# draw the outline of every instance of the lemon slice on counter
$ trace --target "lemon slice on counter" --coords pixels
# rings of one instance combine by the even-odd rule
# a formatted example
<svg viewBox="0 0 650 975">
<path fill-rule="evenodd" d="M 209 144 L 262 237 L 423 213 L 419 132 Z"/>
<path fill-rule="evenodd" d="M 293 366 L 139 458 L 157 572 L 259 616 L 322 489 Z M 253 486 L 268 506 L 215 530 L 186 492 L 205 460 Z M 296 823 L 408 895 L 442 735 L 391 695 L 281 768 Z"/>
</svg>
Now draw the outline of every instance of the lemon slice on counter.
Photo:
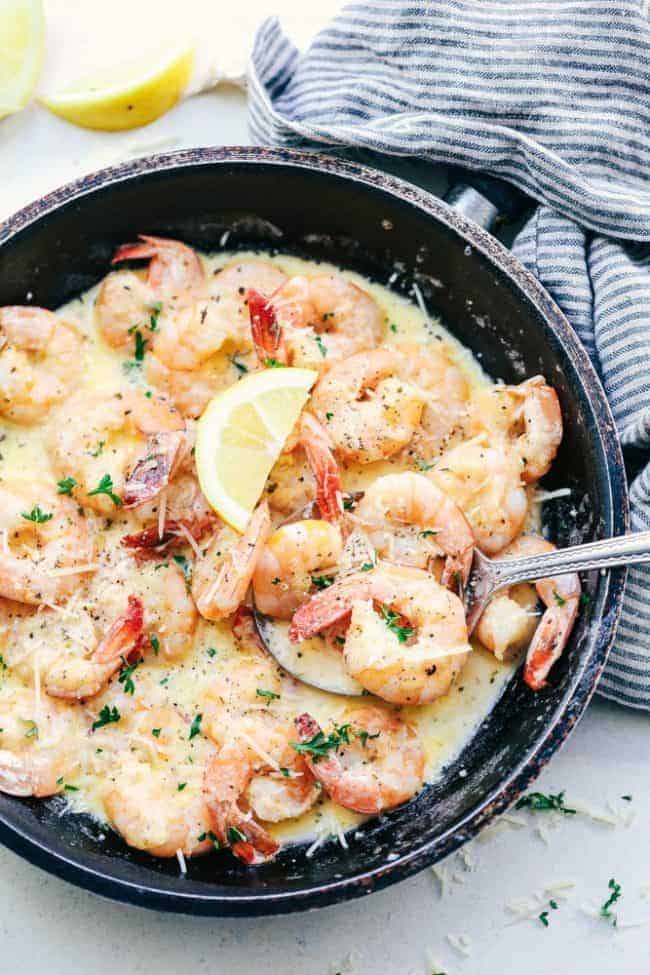
<svg viewBox="0 0 650 975">
<path fill-rule="evenodd" d="M 155 120 L 176 104 L 189 81 L 194 65 L 194 44 L 179 47 L 151 56 L 144 56 L 136 62 L 131 62 L 80 80 L 59 91 L 40 98 L 42 104 L 55 114 L 78 126 L 108 131 L 125 130 L 145 125 Z"/>
<path fill-rule="evenodd" d="M 41 0 L 0 0 L 0 117 L 16 112 L 27 103 L 35 87 L 41 67 L 44 38 L 44 22 Z"/>
<path fill-rule="evenodd" d="M 314 370 L 284 367 L 267 369 L 250 374 L 212 399 L 200 419 L 197 432 L 195 459 L 201 488 L 210 505 L 234 529 L 243 532 L 263 490 L 267 478 L 298 418 L 318 375 Z"/>
</svg>

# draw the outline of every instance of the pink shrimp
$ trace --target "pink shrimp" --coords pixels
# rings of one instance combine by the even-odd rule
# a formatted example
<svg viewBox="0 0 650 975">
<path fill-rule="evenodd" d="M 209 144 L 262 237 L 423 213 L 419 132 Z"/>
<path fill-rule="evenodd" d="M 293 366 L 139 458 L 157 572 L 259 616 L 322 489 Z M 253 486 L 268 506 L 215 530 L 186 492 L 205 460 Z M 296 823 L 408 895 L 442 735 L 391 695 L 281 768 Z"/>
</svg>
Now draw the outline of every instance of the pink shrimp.
<svg viewBox="0 0 650 975">
<path fill-rule="evenodd" d="M 300 419 L 300 443 L 304 450 L 309 464 L 314 474 L 316 482 L 316 498 L 322 519 L 332 522 L 338 521 L 343 513 L 343 492 L 340 472 L 332 450 L 331 442 L 326 431 L 313 415 L 304 412 Z"/>
<path fill-rule="evenodd" d="M 147 280 L 149 285 L 154 291 L 174 294 L 178 291 L 197 295 L 201 293 L 205 285 L 205 276 L 200 259 L 192 248 L 176 240 L 139 234 L 140 243 L 128 243 L 120 246 L 115 253 L 111 263 L 116 264 L 126 260 L 149 260 L 148 276 Z"/>
</svg>

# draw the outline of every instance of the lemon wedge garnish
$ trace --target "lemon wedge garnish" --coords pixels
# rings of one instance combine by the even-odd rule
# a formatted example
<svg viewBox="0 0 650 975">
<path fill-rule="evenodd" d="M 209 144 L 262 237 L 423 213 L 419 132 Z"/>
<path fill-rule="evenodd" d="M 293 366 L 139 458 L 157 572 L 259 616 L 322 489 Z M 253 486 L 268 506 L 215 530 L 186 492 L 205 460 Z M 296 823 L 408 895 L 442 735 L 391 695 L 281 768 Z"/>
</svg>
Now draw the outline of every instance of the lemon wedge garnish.
<svg viewBox="0 0 650 975">
<path fill-rule="evenodd" d="M 151 123 L 175 105 L 189 81 L 194 64 L 194 44 L 181 47 L 131 62 L 80 80 L 59 91 L 44 96 L 40 100 L 50 111 L 72 123 L 82 127 L 110 131 L 131 129 Z"/>
<path fill-rule="evenodd" d="M 195 451 L 196 466 L 202 491 L 212 508 L 234 529 L 243 532 L 264 488 L 266 480 L 298 418 L 318 374 L 315 370 L 284 367 L 267 369 L 250 374 L 212 399 L 199 420 Z"/>
<path fill-rule="evenodd" d="M 44 38 L 44 22 L 41 0 L 0 0 L 0 118 L 19 110 L 27 103 L 35 87 L 41 67 Z"/>
</svg>

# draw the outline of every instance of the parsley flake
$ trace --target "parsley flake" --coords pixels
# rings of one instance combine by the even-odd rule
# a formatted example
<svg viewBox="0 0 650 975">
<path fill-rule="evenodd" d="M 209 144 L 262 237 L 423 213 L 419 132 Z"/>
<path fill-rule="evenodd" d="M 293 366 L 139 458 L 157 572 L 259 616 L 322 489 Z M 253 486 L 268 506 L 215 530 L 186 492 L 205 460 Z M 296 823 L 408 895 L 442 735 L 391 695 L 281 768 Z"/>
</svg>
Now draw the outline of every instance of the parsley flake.
<svg viewBox="0 0 650 975">
<path fill-rule="evenodd" d="M 268 690 L 257 688 L 256 691 L 256 696 L 266 699 L 267 703 L 269 703 L 273 700 L 279 700 L 281 696 L 279 693 L 273 692 Z"/>
<path fill-rule="evenodd" d="M 201 733 L 202 712 L 195 715 L 192 721 L 188 737 L 190 741 L 195 737 Z"/>
<path fill-rule="evenodd" d="M 98 717 L 92 725 L 92 731 L 94 731 L 109 724 L 119 722 L 121 716 L 119 711 L 115 706 L 111 707 L 104 705 L 100 711 Z"/>
<path fill-rule="evenodd" d="M 424 472 L 431 470 L 435 467 L 435 462 L 428 462 L 421 458 L 416 458 L 416 465 L 418 469 Z"/>
<path fill-rule="evenodd" d="M 562 607 L 566 604 L 566 600 L 554 589 L 553 594 L 554 598 L 558 606 Z"/>
<path fill-rule="evenodd" d="M 326 347 L 323 342 L 322 337 L 317 334 L 313 337 L 316 343 L 323 358 L 327 357 L 328 352 Z"/>
<path fill-rule="evenodd" d="M 617 926 L 617 915 L 611 911 L 611 907 L 619 900 L 622 895 L 621 885 L 616 882 L 614 878 L 610 878 L 608 888 L 611 892 L 608 898 L 603 904 L 600 909 L 600 916 L 610 921 L 613 926 Z"/>
<path fill-rule="evenodd" d="M 57 493 L 61 495 L 71 495 L 73 489 L 77 484 L 76 480 L 72 477 L 68 477 L 58 481 L 57 484 Z"/>
<path fill-rule="evenodd" d="M 338 749 L 342 743 L 349 743 L 349 732 L 350 726 L 349 723 L 336 727 L 327 737 L 321 729 L 312 738 L 304 742 L 290 742 L 292 748 L 300 754 L 310 754 L 317 761 L 322 758 L 327 757 L 329 751 Z"/>
<path fill-rule="evenodd" d="M 134 355 L 136 362 L 142 362 L 144 358 L 145 350 L 148 344 L 148 340 L 145 339 L 139 329 L 135 333 L 135 351 Z"/>
<path fill-rule="evenodd" d="M 546 795 L 539 792 L 532 792 L 520 798 L 516 804 L 515 809 L 529 808 L 535 811 L 557 811 L 569 815 L 575 815 L 577 810 L 566 807 L 564 803 L 564 790 L 559 793 Z"/>
<path fill-rule="evenodd" d="M 159 655 L 160 645 L 159 637 L 155 634 L 150 634 L 149 640 L 155 656 Z"/>
<path fill-rule="evenodd" d="M 401 615 L 395 612 L 385 605 L 380 605 L 380 610 L 384 620 L 389 630 L 395 634 L 400 643 L 406 643 L 409 638 L 414 635 L 416 631 L 413 627 L 401 625 L 399 621 L 403 619 Z"/>
<path fill-rule="evenodd" d="M 325 589 L 332 585 L 334 581 L 334 576 L 323 576 L 312 576 L 311 580 L 316 589 L 321 590 Z"/>
<path fill-rule="evenodd" d="M 153 728 L 151 731 L 152 736 L 156 737 L 154 738 L 159 738 L 162 730 L 162 728 Z"/>
<path fill-rule="evenodd" d="M 21 517 L 36 524 L 42 524 L 52 519 L 53 514 L 49 513 L 44 513 L 41 509 L 39 505 L 35 505 L 29 513 L 22 513 Z"/>
<path fill-rule="evenodd" d="M 228 841 L 231 846 L 237 843 L 246 842 L 246 837 L 240 830 L 235 827 L 229 827 L 227 831 L 227 837 Z"/>
<path fill-rule="evenodd" d="M 266 357 L 263 361 L 263 365 L 268 368 L 283 368 L 285 364 L 276 359 L 272 357 Z"/>
<path fill-rule="evenodd" d="M 177 791 L 181 792 L 186 788 L 187 782 L 182 782 L 184 783 L 178 783 L 177 786 Z"/>
<path fill-rule="evenodd" d="M 88 492 L 88 496 L 104 495 L 108 496 L 113 503 L 119 508 L 122 504 L 122 500 L 113 490 L 113 482 L 110 474 L 104 474 L 96 488 Z"/>
<path fill-rule="evenodd" d="M 123 688 L 126 694 L 132 695 L 134 694 L 135 686 L 132 676 L 140 662 L 138 659 L 134 664 L 129 664 L 123 655 L 122 658 L 123 666 L 119 673 L 118 682 L 123 685 Z"/>
</svg>

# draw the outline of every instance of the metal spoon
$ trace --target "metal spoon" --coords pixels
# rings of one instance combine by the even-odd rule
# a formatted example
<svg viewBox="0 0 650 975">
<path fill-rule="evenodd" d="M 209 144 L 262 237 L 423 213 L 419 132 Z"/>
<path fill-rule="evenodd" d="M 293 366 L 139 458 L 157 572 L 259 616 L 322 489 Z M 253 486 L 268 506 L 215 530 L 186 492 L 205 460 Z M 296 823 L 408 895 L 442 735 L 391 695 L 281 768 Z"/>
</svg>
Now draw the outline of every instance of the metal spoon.
<svg viewBox="0 0 650 975">
<path fill-rule="evenodd" d="M 512 559 L 490 559 L 475 549 L 471 576 L 465 588 L 464 595 L 468 632 L 472 633 L 491 597 L 498 591 L 516 584 L 571 573 L 630 564 L 650 564 L 650 531 L 606 539 L 543 554 Z M 288 673 L 305 683 L 336 694 L 355 696 L 363 692 L 362 686 L 348 674 L 343 663 L 343 656 L 334 649 L 290 643 L 287 634 L 287 624 L 276 623 L 254 610 L 254 617 L 260 637 L 268 651 Z"/>
</svg>

